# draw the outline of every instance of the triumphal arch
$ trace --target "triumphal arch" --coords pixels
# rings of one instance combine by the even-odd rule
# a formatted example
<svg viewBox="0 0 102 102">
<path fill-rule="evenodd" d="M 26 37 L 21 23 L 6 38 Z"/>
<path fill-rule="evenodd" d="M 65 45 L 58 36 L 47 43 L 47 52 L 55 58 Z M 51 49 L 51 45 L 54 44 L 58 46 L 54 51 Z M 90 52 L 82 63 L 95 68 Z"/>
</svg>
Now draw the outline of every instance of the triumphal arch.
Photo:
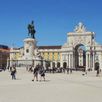
<svg viewBox="0 0 102 102">
<path fill-rule="evenodd" d="M 67 41 L 62 47 L 62 63 L 63 63 L 69 67 L 70 68 L 80 69 L 83 68 L 87 70 L 88 69 L 93 70 L 98 67 L 102 68 L 102 48 L 100 44 L 99 46 L 99 44 L 95 42 L 95 33 L 93 32 L 88 31 L 84 25 L 82 25 L 84 24 L 80 22 L 75 28 L 73 32 L 69 32 L 67 35 Z"/>
</svg>

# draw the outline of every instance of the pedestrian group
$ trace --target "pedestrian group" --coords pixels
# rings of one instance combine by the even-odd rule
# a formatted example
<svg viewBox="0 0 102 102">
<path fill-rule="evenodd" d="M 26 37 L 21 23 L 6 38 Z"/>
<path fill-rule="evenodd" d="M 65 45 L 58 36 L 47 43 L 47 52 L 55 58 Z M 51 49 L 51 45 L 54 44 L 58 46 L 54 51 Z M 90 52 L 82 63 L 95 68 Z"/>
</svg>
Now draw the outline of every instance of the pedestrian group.
<svg viewBox="0 0 102 102">
<path fill-rule="evenodd" d="M 45 82 L 45 71 L 43 66 L 39 65 L 38 65 L 34 68 L 33 75 L 34 73 L 34 78 L 31 80 L 34 81 L 36 79 L 37 82 L 38 80 L 38 75 L 40 75 L 40 80 L 39 81 L 42 81 L 42 77 Z"/>
</svg>

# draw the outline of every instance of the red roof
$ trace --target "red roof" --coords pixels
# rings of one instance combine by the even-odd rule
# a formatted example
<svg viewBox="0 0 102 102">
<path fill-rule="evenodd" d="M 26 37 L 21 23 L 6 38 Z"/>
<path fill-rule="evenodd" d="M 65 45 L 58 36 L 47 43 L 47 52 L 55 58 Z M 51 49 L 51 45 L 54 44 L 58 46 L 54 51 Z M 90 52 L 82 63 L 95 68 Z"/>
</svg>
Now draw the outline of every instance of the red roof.
<svg viewBox="0 0 102 102">
<path fill-rule="evenodd" d="M 9 48 L 7 49 L 0 48 L 0 51 L 5 52 L 3 51 L 10 52 L 10 49 Z"/>
</svg>

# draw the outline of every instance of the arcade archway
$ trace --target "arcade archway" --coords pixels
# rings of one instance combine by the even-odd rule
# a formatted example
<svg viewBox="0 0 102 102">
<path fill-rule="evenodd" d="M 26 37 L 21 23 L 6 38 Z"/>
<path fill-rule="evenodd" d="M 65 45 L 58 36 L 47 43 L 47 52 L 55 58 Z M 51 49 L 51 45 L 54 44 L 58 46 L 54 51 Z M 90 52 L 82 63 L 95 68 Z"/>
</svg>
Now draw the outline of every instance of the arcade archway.
<svg viewBox="0 0 102 102">
<path fill-rule="evenodd" d="M 60 62 L 57 62 L 57 68 L 60 68 Z"/>
<path fill-rule="evenodd" d="M 95 69 L 93 70 L 98 70 L 99 68 L 99 62 L 96 62 L 95 65 Z"/>
<path fill-rule="evenodd" d="M 50 64 L 50 62 L 48 61 L 47 60 L 45 65 L 47 70 L 48 68 L 49 70 Z"/>
<path fill-rule="evenodd" d="M 67 63 L 65 61 L 63 64 L 63 68 L 66 68 L 67 67 Z"/>
<path fill-rule="evenodd" d="M 76 70 L 85 70 L 86 62 L 86 50 L 84 45 L 83 44 L 79 44 L 75 46 L 74 57 L 75 55 L 74 59 L 75 57 L 75 66 Z"/>
<path fill-rule="evenodd" d="M 53 68 L 55 68 L 55 62 L 53 62 L 52 65 Z"/>
</svg>

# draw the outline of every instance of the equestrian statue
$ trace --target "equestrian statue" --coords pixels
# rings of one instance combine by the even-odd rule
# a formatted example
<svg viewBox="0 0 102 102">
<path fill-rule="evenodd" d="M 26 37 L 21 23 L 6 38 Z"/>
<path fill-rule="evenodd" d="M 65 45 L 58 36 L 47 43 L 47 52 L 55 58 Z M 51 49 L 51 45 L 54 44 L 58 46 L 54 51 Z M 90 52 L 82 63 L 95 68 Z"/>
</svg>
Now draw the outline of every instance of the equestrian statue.
<svg viewBox="0 0 102 102">
<path fill-rule="evenodd" d="M 34 28 L 34 21 L 32 21 L 31 24 L 28 24 L 28 36 L 29 36 L 34 39 L 35 39 L 35 34 L 36 32 Z"/>
</svg>

